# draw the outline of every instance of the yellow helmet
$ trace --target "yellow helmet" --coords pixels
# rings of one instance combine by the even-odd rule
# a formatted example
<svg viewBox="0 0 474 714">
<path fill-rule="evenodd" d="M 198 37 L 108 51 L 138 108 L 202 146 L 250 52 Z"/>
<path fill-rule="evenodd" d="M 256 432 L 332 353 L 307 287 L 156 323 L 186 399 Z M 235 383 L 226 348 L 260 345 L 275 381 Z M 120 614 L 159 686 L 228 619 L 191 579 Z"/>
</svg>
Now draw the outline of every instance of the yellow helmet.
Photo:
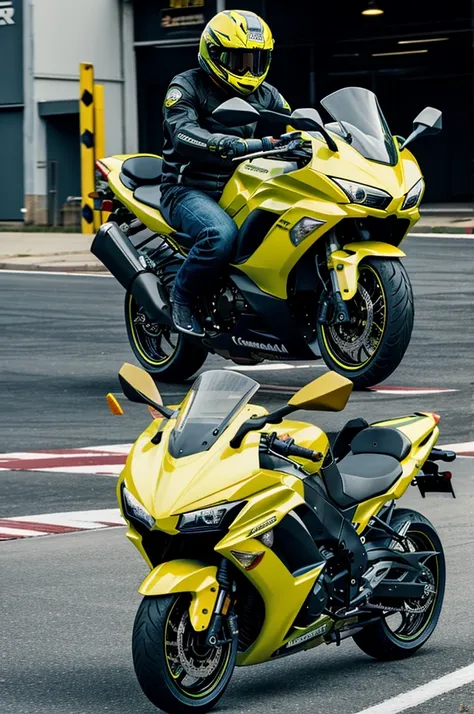
<svg viewBox="0 0 474 714">
<path fill-rule="evenodd" d="M 201 67 L 223 87 L 244 96 L 248 95 L 257 89 L 263 82 L 268 74 L 274 42 L 270 28 L 258 15 L 250 11 L 228 10 L 219 13 L 209 21 L 201 36 L 198 58 Z"/>
</svg>

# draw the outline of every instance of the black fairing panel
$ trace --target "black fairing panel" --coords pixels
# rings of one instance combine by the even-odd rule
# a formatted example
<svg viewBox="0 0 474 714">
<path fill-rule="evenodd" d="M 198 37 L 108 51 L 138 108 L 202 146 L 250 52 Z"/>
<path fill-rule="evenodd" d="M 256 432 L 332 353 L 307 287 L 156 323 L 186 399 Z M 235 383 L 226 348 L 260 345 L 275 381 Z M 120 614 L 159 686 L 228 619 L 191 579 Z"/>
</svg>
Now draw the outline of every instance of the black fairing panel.
<svg viewBox="0 0 474 714">
<path fill-rule="evenodd" d="M 304 520 L 317 544 L 319 542 L 332 543 L 340 553 L 345 555 L 350 564 L 350 570 L 353 578 L 360 578 L 367 568 L 367 553 L 350 519 L 352 512 L 343 513 L 326 498 L 326 494 L 317 477 L 310 477 L 303 480 L 305 500 L 311 510 L 311 515 L 307 515 Z"/>
<path fill-rule="evenodd" d="M 230 277 L 245 299 L 259 317 L 263 324 L 275 339 L 281 341 L 285 347 L 286 352 L 282 353 L 283 358 L 285 354 L 294 359 L 313 359 L 320 356 L 320 352 L 312 350 L 305 341 L 286 301 L 263 292 L 258 287 L 252 280 L 242 273 L 232 272 Z M 259 341 L 265 342 L 270 335 L 263 334 Z M 255 340 L 259 337 L 255 335 L 251 339 Z"/>
<path fill-rule="evenodd" d="M 347 422 L 338 434 L 332 447 L 333 456 L 336 461 L 341 459 L 348 454 L 351 448 L 351 442 L 361 431 L 368 428 L 369 426 L 368 422 L 362 418 L 354 418 Z"/>
<path fill-rule="evenodd" d="M 279 215 L 264 210 L 258 209 L 250 213 L 240 228 L 236 242 L 234 262 L 237 264 L 244 262 L 257 250 L 272 227 L 279 218 Z"/>
<path fill-rule="evenodd" d="M 323 561 L 319 551 L 313 539 L 302 521 L 297 514 L 290 513 L 273 529 L 274 539 L 274 544 L 272 549 L 278 557 L 285 565 L 292 574 L 299 570 L 310 566 L 314 566 L 318 563 Z"/>
</svg>

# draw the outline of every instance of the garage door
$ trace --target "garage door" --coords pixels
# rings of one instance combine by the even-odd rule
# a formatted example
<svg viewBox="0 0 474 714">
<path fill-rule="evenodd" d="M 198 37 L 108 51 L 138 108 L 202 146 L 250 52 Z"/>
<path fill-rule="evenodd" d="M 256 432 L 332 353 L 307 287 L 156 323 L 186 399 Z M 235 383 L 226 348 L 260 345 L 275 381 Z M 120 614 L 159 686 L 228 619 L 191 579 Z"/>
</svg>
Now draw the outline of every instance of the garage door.
<svg viewBox="0 0 474 714">
<path fill-rule="evenodd" d="M 1 158 L 0 177 L 0 221 L 6 221 L 23 220 L 21 209 L 24 204 L 23 169 L 23 110 L 5 110 L 0 107 L 0 154 Z"/>
</svg>

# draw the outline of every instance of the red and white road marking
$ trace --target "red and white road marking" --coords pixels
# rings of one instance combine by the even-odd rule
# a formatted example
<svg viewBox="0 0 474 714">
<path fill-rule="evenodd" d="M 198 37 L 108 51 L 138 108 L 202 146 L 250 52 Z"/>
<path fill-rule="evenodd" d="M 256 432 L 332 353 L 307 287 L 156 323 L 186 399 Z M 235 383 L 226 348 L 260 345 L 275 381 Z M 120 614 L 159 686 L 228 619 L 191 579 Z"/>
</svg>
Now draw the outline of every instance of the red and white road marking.
<svg viewBox="0 0 474 714">
<path fill-rule="evenodd" d="M 7 454 L 0 454 L 0 471 L 18 471 L 83 474 L 118 477 L 123 468 L 132 444 L 121 444 L 122 445 L 88 447 L 79 449 L 67 449 L 36 452 L 19 452 Z M 474 441 L 444 445 L 441 447 L 456 451 L 459 456 L 468 457 L 474 457 Z"/>
<path fill-rule="evenodd" d="M 13 471 L 17 470 L 85 474 L 117 476 L 123 468 L 127 456 L 133 444 L 120 444 L 122 445 L 88 447 L 77 449 L 66 449 L 31 452 L 17 452 L 6 454 L 0 454 L 0 471 Z"/>
<path fill-rule="evenodd" d="M 118 508 L 116 509 L 107 509 L 71 512 L 14 517 L 0 519 L 0 541 L 11 540 L 50 535 L 55 535 L 116 527 L 125 525 Z"/>
<path fill-rule="evenodd" d="M 465 457 L 474 457 L 474 441 L 470 441 L 472 442 L 467 442 L 461 443 L 444 445 L 440 448 L 446 448 L 444 449 L 455 451 L 458 456 Z"/>
</svg>

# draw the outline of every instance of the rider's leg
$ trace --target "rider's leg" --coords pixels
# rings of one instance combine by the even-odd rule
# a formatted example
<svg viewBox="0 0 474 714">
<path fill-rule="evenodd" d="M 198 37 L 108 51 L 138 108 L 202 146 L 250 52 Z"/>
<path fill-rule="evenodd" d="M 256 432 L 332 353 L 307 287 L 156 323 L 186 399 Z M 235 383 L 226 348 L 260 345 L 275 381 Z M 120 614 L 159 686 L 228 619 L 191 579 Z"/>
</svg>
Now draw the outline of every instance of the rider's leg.
<svg viewBox="0 0 474 714">
<path fill-rule="evenodd" d="M 176 186 L 166 192 L 161 204 L 164 218 L 177 230 L 191 235 L 195 242 L 177 276 L 173 293 L 173 318 L 176 328 L 192 334 L 204 334 L 194 314 L 193 308 L 197 296 L 210 291 L 231 260 L 238 231 L 236 224 L 214 200 L 203 192 L 181 186 Z"/>
</svg>

